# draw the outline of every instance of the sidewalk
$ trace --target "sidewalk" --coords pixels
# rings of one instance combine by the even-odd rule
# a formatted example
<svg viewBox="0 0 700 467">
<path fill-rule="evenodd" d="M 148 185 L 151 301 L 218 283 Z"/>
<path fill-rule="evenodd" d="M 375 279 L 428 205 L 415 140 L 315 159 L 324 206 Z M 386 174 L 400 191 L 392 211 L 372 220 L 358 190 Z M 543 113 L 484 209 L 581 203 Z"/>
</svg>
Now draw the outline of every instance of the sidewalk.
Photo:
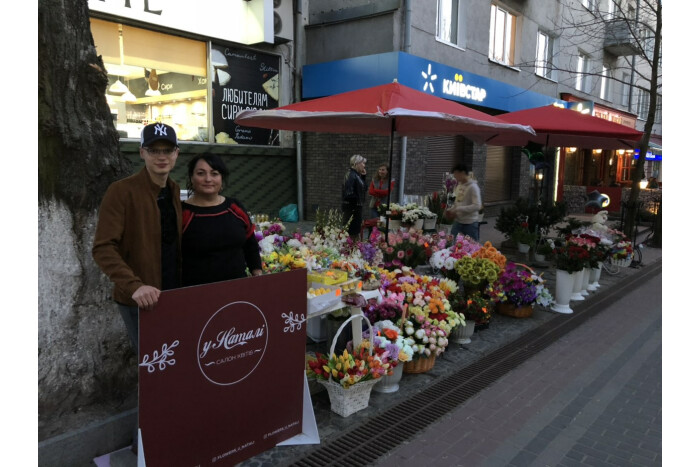
<svg viewBox="0 0 700 467">
<path fill-rule="evenodd" d="M 520 345 L 524 349 L 530 345 L 526 340 L 545 332 L 553 322 L 580 319 L 579 311 L 597 300 L 601 306 L 605 306 L 605 296 L 630 291 L 623 286 L 654 267 L 660 269 L 661 249 L 645 248 L 642 268 L 621 268 L 617 275 L 601 274 L 601 288 L 583 302 L 572 302 L 573 315 L 561 315 L 537 307 L 531 318 L 521 320 L 494 314 L 489 328 L 472 336 L 472 343 L 462 346 L 451 344 L 432 370 L 424 374 L 404 375 L 398 393 L 388 394 L 371 393 L 370 407 L 345 419 L 331 412 L 327 394 L 320 386 L 312 390 L 312 397 L 321 443 L 316 445 L 276 448 L 246 461 L 241 466 L 278 465 L 369 465 L 376 461 L 383 465 L 436 465 L 436 450 L 431 447 L 442 442 L 446 427 L 438 423 L 432 428 L 426 428 L 424 437 L 411 438 L 405 429 L 383 434 L 384 438 L 403 444 L 394 453 L 382 459 L 383 449 L 370 441 L 390 424 L 395 423 L 398 428 L 412 424 L 411 410 L 417 412 L 420 407 L 415 401 L 422 395 L 449 390 L 450 384 L 441 384 L 468 368 L 476 367 L 510 345 L 525 339 Z M 468 428 L 461 423 L 469 409 L 464 412 L 445 415 L 445 423 L 452 423 L 453 438 L 463 429 L 462 435 L 482 433 L 482 438 L 490 438 L 491 431 L 482 432 L 480 426 L 486 427 L 484 416 L 470 419 Z M 521 370 L 516 369 L 508 380 L 515 391 L 510 408 L 522 424 L 526 414 L 518 403 L 534 411 L 525 394 L 517 394 L 527 386 L 517 376 Z M 567 360 L 560 357 L 571 353 L 571 347 L 565 345 L 544 363 L 534 363 L 547 368 L 567 369 Z M 494 217 L 481 229 L 481 243 L 490 240 L 499 249 L 505 237 L 493 227 Z M 529 263 L 538 273 L 542 273 L 553 293 L 555 271 L 552 267 L 542 268 Z M 578 363 L 566 372 L 563 382 L 574 381 L 582 367 Z M 490 408 L 485 411 L 497 414 L 496 419 L 504 414 L 497 408 L 507 400 L 498 400 L 488 402 Z M 501 250 L 513 261 L 527 262 L 526 256 L 514 251 Z M 509 465 L 499 462 L 507 453 L 503 450 L 483 465 Z M 474 465 L 474 459 L 467 456 L 468 451 L 464 451 L 463 465 Z M 409 407 L 409 416 L 395 414 L 401 406 Z M 427 448 L 426 457 L 421 458 L 416 442 Z M 547 386 L 543 375 L 534 380 L 536 385 Z M 542 393 L 551 398 L 553 389 L 541 389 L 535 395 Z M 439 465 L 454 465 L 455 459 L 446 454 L 446 462 Z M 584 360 L 597 352 L 593 345 L 584 356 Z M 620 335 L 611 328 L 605 334 L 608 338 Z M 617 315 L 613 321 L 624 327 L 627 320 L 617 320 Z M 456 441 L 444 450 L 450 449 L 458 450 Z M 628 308 L 625 316 L 635 312 L 633 308 Z M 519 460 L 512 465 L 529 465 Z M 589 335 L 598 335 L 595 326 Z M 356 448 L 349 448 L 346 440 Z M 479 391 L 474 397 L 483 397 Z M 491 388 L 483 393 L 492 394 Z M 367 459 L 361 458 L 365 450 Z M 346 457 L 343 452 L 352 453 Z"/>
</svg>

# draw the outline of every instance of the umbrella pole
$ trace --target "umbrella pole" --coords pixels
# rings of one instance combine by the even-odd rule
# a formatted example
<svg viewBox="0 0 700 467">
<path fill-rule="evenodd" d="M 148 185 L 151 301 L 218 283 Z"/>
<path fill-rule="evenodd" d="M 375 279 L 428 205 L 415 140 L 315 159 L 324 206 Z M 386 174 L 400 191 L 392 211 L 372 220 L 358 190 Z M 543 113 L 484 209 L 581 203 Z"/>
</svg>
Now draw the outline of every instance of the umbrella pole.
<svg viewBox="0 0 700 467">
<path fill-rule="evenodd" d="M 393 142 L 395 130 L 395 120 L 396 119 L 392 118 L 392 124 L 390 136 L 389 151 L 389 159 L 388 182 L 388 187 L 387 206 L 390 207 L 391 201 L 391 191 L 392 169 Z M 389 222 L 388 212 L 385 216 L 385 240 L 388 244 Z"/>
</svg>

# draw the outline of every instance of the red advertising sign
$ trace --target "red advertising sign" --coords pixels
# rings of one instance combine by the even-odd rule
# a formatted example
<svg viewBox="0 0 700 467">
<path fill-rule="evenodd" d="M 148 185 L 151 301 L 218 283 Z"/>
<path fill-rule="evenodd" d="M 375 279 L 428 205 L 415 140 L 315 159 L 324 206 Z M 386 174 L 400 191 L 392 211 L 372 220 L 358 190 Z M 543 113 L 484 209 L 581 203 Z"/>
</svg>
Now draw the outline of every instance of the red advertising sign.
<svg viewBox="0 0 700 467">
<path fill-rule="evenodd" d="M 139 323 L 139 421 L 145 462 L 148 467 L 233 465 L 268 449 L 302 431 L 302 418 L 306 332 L 306 270 L 297 270 L 283 273 L 235 280 L 162 292 L 156 309 L 141 312 Z"/>
</svg>

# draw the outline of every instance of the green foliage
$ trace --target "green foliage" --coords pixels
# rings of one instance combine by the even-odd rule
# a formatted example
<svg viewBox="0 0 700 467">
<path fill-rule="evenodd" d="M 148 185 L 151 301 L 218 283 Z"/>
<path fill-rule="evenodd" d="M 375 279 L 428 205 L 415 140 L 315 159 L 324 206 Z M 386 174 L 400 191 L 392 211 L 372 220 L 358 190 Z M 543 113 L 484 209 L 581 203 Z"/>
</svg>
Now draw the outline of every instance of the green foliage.
<svg viewBox="0 0 700 467">
<path fill-rule="evenodd" d="M 497 218 L 495 224 L 495 228 L 511 239 L 515 231 L 525 220 L 528 224 L 528 227 L 531 232 L 536 233 L 538 229 L 548 231 L 556 224 L 563 220 L 566 212 L 566 207 L 564 203 L 554 203 L 550 206 L 538 206 L 534 204 L 531 205 L 525 198 L 519 198 L 514 204 L 506 208 L 501 208 L 500 214 Z"/>
</svg>

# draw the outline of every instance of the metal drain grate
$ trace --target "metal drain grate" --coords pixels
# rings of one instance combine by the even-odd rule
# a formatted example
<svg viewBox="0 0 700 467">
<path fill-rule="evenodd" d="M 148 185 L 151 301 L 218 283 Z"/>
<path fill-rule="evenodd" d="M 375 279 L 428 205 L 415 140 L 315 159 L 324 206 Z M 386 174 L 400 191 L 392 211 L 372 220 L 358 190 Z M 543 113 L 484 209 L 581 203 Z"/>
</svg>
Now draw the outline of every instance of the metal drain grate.
<svg viewBox="0 0 700 467">
<path fill-rule="evenodd" d="M 601 292 L 585 302 L 571 315 L 560 315 L 481 359 L 436 382 L 418 394 L 393 406 L 360 426 L 340 435 L 335 439 L 295 460 L 291 465 L 301 467 L 352 466 L 362 467 L 370 464 L 456 408 L 503 376 L 595 315 L 611 303 L 629 293 L 662 270 L 660 261 L 648 267 L 642 272 L 616 283 L 614 288 Z M 409 424 L 400 423 L 410 416 L 413 421 Z"/>
</svg>

